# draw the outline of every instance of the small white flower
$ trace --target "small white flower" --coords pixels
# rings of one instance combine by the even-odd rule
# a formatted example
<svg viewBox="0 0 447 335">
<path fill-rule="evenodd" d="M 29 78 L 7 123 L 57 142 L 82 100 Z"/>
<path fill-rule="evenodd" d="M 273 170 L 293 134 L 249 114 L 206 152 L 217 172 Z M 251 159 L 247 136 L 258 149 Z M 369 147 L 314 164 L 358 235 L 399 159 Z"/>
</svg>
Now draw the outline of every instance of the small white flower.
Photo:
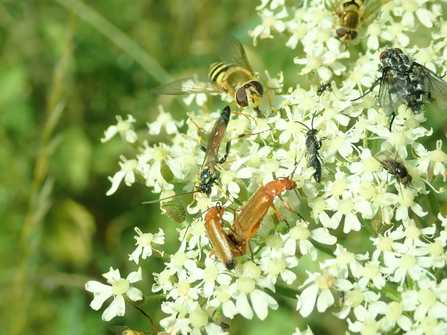
<svg viewBox="0 0 447 335">
<path fill-rule="evenodd" d="M 147 258 L 151 256 L 153 248 L 152 244 L 160 244 L 158 245 L 164 244 L 164 231 L 160 228 L 158 233 L 154 234 L 148 233 L 142 233 L 138 226 L 133 229 L 137 232 L 138 236 L 133 236 L 137 240 L 136 244 L 138 246 L 133 253 L 129 256 L 129 260 L 134 261 L 137 265 L 139 262 L 139 258 L 141 254 L 143 260 Z"/>
<path fill-rule="evenodd" d="M 302 221 L 298 221 L 296 226 L 290 229 L 287 234 L 280 237 L 284 240 L 284 251 L 285 255 L 295 255 L 297 248 L 302 255 L 310 255 L 311 260 L 315 261 L 317 258 L 317 250 L 310 240 L 314 240 L 318 242 L 323 244 L 332 245 L 336 243 L 337 239 L 336 237 L 332 236 L 326 228 L 317 228 L 313 230 L 308 229 L 309 223 Z"/>
<path fill-rule="evenodd" d="M 105 300 L 112 296 L 114 297 L 112 302 L 109 306 L 103 313 L 102 318 L 105 321 L 109 321 L 116 316 L 123 316 L 125 312 L 125 300 L 123 296 L 125 294 L 131 301 L 138 301 L 143 299 L 143 293 L 139 290 L 129 285 L 143 279 L 142 278 L 141 267 L 136 272 L 132 272 L 124 279 L 120 277 L 120 273 L 118 269 L 115 270 L 111 267 L 109 272 L 104 274 L 103 275 L 111 286 L 102 284 L 102 283 L 95 281 L 90 281 L 86 283 L 85 288 L 88 291 L 94 293 L 94 298 L 90 305 L 94 310 L 98 310 L 103 304 Z"/>
<path fill-rule="evenodd" d="M 381 296 L 378 294 L 368 289 L 368 280 L 361 280 L 358 282 L 351 283 L 349 280 L 343 279 L 338 279 L 336 283 L 337 288 L 343 295 L 342 301 L 343 305 L 341 311 L 334 314 L 341 319 L 346 319 L 353 309 L 355 315 L 358 310 L 363 310 L 364 306 L 379 300 Z"/>
<path fill-rule="evenodd" d="M 121 116 L 116 116 L 117 121 L 118 121 L 117 125 L 110 126 L 105 132 L 105 137 L 101 141 L 103 144 L 113 138 L 118 132 L 126 143 L 134 143 L 137 141 L 138 137 L 134 130 L 132 128 L 132 123 L 136 122 L 132 115 L 128 115 L 128 120 L 123 121 Z"/>
<path fill-rule="evenodd" d="M 116 192 L 122 180 L 124 179 L 124 181 L 127 186 L 131 186 L 135 181 L 135 171 L 138 166 L 138 161 L 134 159 L 127 160 L 124 156 L 120 156 L 122 162 L 119 163 L 121 170 L 116 173 L 113 177 L 108 177 L 112 184 L 111 188 L 107 191 L 106 195 L 109 196 Z"/>
<path fill-rule="evenodd" d="M 299 288 L 307 287 L 297 297 L 297 309 L 303 317 L 307 317 L 313 310 L 316 304 L 318 312 L 322 313 L 326 311 L 329 307 L 333 305 L 335 300 L 332 292 L 331 291 L 335 286 L 336 278 L 328 274 L 313 273 L 306 271 L 309 277 Z"/>
<path fill-rule="evenodd" d="M 177 121 L 173 120 L 172 115 L 169 113 L 164 111 L 163 107 L 160 104 L 158 107 L 160 112 L 157 117 L 157 120 L 151 123 L 148 123 L 147 125 L 149 129 L 149 135 L 159 135 L 162 127 L 163 127 L 168 135 L 177 134 L 179 127 L 183 126 L 184 121 Z"/>
<path fill-rule="evenodd" d="M 270 38 L 274 37 L 271 34 L 272 30 L 276 32 L 281 32 L 286 29 L 285 25 L 282 19 L 286 18 L 288 15 L 287 11 L 285 7 L 283 7 L 283 10 L 275 14 L 275 13 L 269 10 L 264 8 L 258 13 L 262 20 L 262 24 L 257 26 L 254 30 L 249 32 L 249 34 L 253 39 L 253 45 L 257 46 L 257 38 L 259 37 L 262 39 Z"/>
</svg>

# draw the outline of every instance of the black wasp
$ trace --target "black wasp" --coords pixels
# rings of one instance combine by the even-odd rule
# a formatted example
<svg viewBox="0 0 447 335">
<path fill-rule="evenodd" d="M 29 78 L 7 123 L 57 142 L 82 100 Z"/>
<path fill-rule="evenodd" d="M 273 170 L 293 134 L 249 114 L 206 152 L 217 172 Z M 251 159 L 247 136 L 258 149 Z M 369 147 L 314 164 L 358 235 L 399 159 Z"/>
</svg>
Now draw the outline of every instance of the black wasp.
<svg viewBox="0 0 447 335">
<path fill-rule="evenodd" d="M 396 177 L 397 180 L 401 182 L 404 186 L 408 185 L 412 180 L 412 176 L 408 172 L 406 168 L 403 163 L 403 159 L 402 159 L 393 145 L 388 142 L 384 142 L 382 145 L 383 150 L 373 155 L 389 173 Z"/>
<path fill-rule="evenodd" d="M 316 135 L 318 132 L 318 130 L 314 128 L 313 123 L 316 111 L 312 119 L 311 124 L 311 128 L 299 121 L 295 121 L 305 126 L 308 130 L 307 134 L 306 143 L 307 153 L 306 151 L 307 165 L 308 167 L 312 167 L 315 169 L 314 178 L 316 182 L 321 182 L 322 172 L 322 160 L 318 152 L 322 145 L 322 140 L 326 139 L 325 137 L 317 139 Z"/>
<path fill-rule="evenodd" d="M 363 95 L 353 101 L 360 99 L 369 93 L 380 83 L 380 87 L 378 99 L 380 105 L 386 114 L 393 114 L 390 125 L 390 129 L 395 117 L 395 110 L 403 103 L 407 105 L 414 113 L 419 113 L 424 104 L 426 99 L 434 98 L 443 101 L 447 101 L 447 83 L 433 72 L 424 66 L 414 61 L 408 56 L 403 53 L 401 49 L 396 48 L 394 49 L 387 49 L 380 54 L 380 59 L 382 63 L 378 70 L 382 72 L 382 76 L 376 79 L 371 88 L 366 91 Z"/>
</svg>

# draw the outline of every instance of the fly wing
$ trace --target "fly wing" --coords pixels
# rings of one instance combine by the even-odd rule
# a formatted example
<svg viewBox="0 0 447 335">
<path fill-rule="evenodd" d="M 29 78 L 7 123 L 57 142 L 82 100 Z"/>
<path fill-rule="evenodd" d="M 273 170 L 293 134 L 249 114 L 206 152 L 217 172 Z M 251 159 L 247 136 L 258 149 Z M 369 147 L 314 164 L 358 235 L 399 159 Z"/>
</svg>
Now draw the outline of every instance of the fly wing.
<svg viewBox="0 0 447 335">
<path fill-rule="evenodd" d="M 438 100 L 447 101 L 447 82 L 446 82 L 432 71 L 424 66 L 415 62 L 413 65 L 413 71 L 419 74 L 424 92 L 429 93 L 433 99 L 434 98 Z"/>
<path fill-rule="evenodd" d="M 373 154 L 374 158 L 380 162 L 383 167 L 392 173 L 394 173 L 391 171 L 394 171 L 395 162 L 402 164 L 403 161 L 396 149 L 392 144 L 388 142 L 384 142 L 383 144 L 382 142 L 382 150 L 378 152 Z"/>
<path fill-rule="evenodd" d="M 391 69 L 387 69 L 382 76 L 379 93 L 378 99 L 380 105 L 386 114 L 393 113 L 404 101 L 405 103 L 404 95 L 408 88 L 407 75 L 400 75 L 395 71 Z"/>
<path fill-rule="evenodd" d="M 361 9 L 361 20 L 365 20 L 372 15 L 374 15 L 379 9 L 381 7 L 391 1 L 392 0 L 377 0 L 373 1 L 366 1 L 362 8 Z"/>
<path fill-rule="evenodd" d="M 393 173 L 392 171 L 394 170 L 393 165 L 394 160 L 393 158 L 388 151 L 384 150 L 383 150 L 373 155 L 376 160 L 387 170 L 391 173 Z"/>
<path fill-rule="evenodd" d="M 388 157 L 400 163 L 403 163 L 403 160 L 399 154 L 396 149 L 391 143 L 386 141 L 382 143 L 382 148 L 383 148 L 382 152 L 386 152 Z"/>
<path fill-rule="evenodd" d="M 196 94 L 197 93 L 226 93 L 225 89 L 213 83 L 209 80 L 207 76 L 199 76 L 197 75 L 192 77 L 176 80 L 170 83 L 153 88 L 151 92 L 158 94 L 167 95 Z"/>
<path fill-rule="evenodd" d="M 239 40 L 232 36 L 228 35 L 223 40 L 221 44 L 220 51 L 220 56 L 222 61 L 233 63 L 246 69 L 253 73 L 253 71 L 249 63 L 244 49 L 242 45 Z"/>
</svg>

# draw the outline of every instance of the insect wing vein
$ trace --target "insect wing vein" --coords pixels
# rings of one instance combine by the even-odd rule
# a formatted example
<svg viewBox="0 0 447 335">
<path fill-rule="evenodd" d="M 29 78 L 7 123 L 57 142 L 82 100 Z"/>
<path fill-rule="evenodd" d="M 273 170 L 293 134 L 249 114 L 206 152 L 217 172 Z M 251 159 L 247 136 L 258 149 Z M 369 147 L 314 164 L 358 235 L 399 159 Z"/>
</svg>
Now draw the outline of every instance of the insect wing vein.
<svg viewBox="0 0 447 335">
<path fill-rule="evenodd" d="M 403 96 L 403 90 L 405 91 L 408 86 L 407 80 L 407 76 L 403 75 L 400 75 L 391 69 L 387 69 L 383 76 L 381 81 L 378 99 L 380 105 L 386 114 L 392 113 L 404 102 L 406 102 Z"/>
<path fill-rule="evenodd" d="M 378 9 L 386 4 L 392 0 L 377 0 L 375 1 L 366 1 L 362 7 L 362 9 L 361 20 L 365 20 L 372 15 L 375 14 Z"/>
<path fill-rule="evenodd" d="M 421 77 L 422 77 L 422 83 L 424 92 L 431 94 L 431 97 L 439 100 L 446 101 L 447 99 L 447 82 L 446 82 L 432 71 L 424 66 L 417 63 L 413 65 L 413 68 L 417 67 Z"/>
<path fill-rule="evenodd" d="M 226 93 L 225 89 L 221 87 L 216 85 L 209 80 L 207 76 L 199 76 L 197 75 L 192 77 L 176 80 L 170 83 L 156 87 L 150 90 L 155 94 L 173 95 L 189 94 L 204 93 Z"/>
<path fill-rule="evenodd" d="M 220 56 L 222 61 L 230 62 L 247 69 L 252 73 L 254 73 L 249 63 L 244 49 L 242 45 L 235 37 L 231 36 L 226 36 L 223 40 L 221 45 L 220 52 Z"/>
</svg>

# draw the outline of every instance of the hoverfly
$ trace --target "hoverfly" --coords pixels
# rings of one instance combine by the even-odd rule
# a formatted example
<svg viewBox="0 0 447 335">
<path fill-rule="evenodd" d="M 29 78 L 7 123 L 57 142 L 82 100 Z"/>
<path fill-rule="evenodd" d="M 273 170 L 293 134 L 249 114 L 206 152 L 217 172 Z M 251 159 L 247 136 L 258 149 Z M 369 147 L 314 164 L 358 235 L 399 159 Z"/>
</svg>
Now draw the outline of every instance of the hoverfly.
<svg viewBox="0 0 447 335">
<path fill-rule="evenodd" d="M 172 82 L 152 89 L 151 91 L 157 94 L 175 95 L 182 94 L 209 93 L 226 93 L 241 107 L 252 107 L 257 113 L 258 118 L 265 118 L 259 109 L 259 100 L 263 95 L 264 89 L 260 82 L 255 79 L 255 75 L 249 63 L 244 49 L 241 43 L 234 36 L 226 36 L 222 42 L 220 50 L 220 57 L 222 61 L 211 65 L 209 71 L 208 77 L 195 75 L 191 77 L 177 80 Z"/>
<path fill-rule="evenodd" d="M 380 83 L 379 95 L 378 97 L 380 105 L 386 114 L 394 114 L 390 123 L 390 129 L 395 117 L 395 110 L 402 104 L 406 104 L 414 113 L 419 113 L 425 103 L 426 95 L 428 99 L 434 98 L 443 101 L 447 101 L 447 83 L 433 72 L 424 66 L 414 61 L 408 56 L 403 53 L 401 49 L 396 48 L 394 49 L 387 49 L 380 54 L 380 59 L 382 63 L 378 70 L 382 72 L 382 76 L 376 79 L 371 88 L 366 91 L 362 96 L 351 101 L 354 101 L 363 97 L 369 93 Z"/>
<path fill-rule="evenodd" d="M 404 164 L 402 159 L 393 145 L 388 142 L 384 142 L 382 145 L 383 150 L 373 155 L 376 160 L 379 161 L 382 166 L 399 181 L 406 187 L 412 180 L 412 176 L 408 172 Z"/>
<path fill-rule="evenodd" d="M 306 149 L 307 147 L 306 157 L 308 162 L 307 166 L 315 168 L 314 178 L 316 182 L 321 182 L 322 170 L 322 161 L 320 156 L 318 152 L 322 145 L 322 140 L 327 139 L 324 137 L 317 139 L 316 135 L 318 132 L 318 130 L 314 128 L 313 123 L 316 111 L 313 116 L 311 124 L 311 129 L 305 124 L 299 121 L 294 121 L 303 125 L 308 129 L 306 141 Z"/>
<path fill-rule="evenodd" d="M 334 0 L 330 0 L 332 8 L 339 19 L 339 27 L 336 32 L 338 37 L 345 43 L 349 42 L 357 37 L 361 22 L 364 21 L 373 14 L 381 7 L 391 0 L 371 0 L 367 1 L 359 0 L 341 0 L 337 5 Z"/>
</svg>

